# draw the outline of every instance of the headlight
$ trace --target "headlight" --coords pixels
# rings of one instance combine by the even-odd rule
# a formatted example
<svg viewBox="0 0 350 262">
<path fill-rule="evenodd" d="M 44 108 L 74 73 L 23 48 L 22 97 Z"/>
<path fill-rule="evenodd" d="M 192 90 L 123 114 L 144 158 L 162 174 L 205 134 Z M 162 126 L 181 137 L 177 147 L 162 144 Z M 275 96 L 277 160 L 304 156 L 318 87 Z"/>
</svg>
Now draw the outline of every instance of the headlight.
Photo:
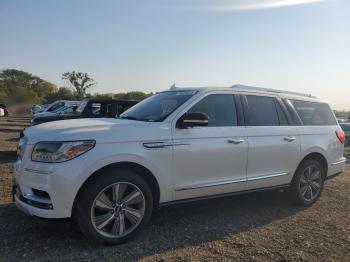
<svg viewBox="0 0 350 262">
<path fill-rule="evenodd" d="M 36 144 L 33 150 L 32 155 L 32 161 L 42 162 L 55 163 L 67 161 L 85 153 L 90 150 L 95 146 L 95 140 L 86 140 L 84 141 L 58 142 L 40 142 Z"/>
</svg>

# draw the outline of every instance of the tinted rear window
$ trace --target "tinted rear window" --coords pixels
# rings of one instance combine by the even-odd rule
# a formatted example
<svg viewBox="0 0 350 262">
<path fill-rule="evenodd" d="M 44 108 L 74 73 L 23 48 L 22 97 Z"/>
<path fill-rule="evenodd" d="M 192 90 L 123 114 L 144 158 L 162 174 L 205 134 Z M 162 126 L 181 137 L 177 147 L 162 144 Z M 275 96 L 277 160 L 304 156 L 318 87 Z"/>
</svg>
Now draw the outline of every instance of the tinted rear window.
<svg viewBox="0 0 350 262">
<path fill-rule="evenodd" d="M 304 126 L 305 125 L 337 125 L 337 122 L 328 104 L 324 103 L 312 102 L 295 100 L 291 100 L 291 104 L 292 103 L 300 118 Z"/>
<path fill-rule="evenodd" d="M 274 98 L 270 97 L 257 96 L 251 95 L 247 95 L 248 109 L 248 120 L 247 126 L 279 126 L 279 119 L 277 110 Z"/>
</svg>

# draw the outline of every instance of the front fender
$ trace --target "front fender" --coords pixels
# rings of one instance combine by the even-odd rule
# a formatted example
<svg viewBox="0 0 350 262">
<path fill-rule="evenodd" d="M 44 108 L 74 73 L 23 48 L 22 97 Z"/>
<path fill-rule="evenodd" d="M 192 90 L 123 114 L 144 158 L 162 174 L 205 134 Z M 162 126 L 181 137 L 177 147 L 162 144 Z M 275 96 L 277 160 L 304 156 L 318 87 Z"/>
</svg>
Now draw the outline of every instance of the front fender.
<svg viewBox="0 0 350 262">
<path fill-rule="evenodd" d="M 87 179 L 99 170 L 109 165 L 124 162 L 128 162 L 140 165 L 149 170 L 158 182 L 160 190 L 160 202 L 171 201 L 173 196 L 172 174 L 172 152 L 171 148 L 166 148 L 158 150 L 148 150 L 138 143 L 129 143 L 124 145 L 119 143 L 116 143 L 114 148 L 111 144 L 96 145 L 94 149 L 83 155 L 81 159 L 85 164 L 86 168 L 84 172 L 80 173 L 77 179 L 79 182 L 79 187 L 75 193 L 77 194 Z M 111 145 L 113 149 L 113 153 L 111 153 Z"/>
</svg>

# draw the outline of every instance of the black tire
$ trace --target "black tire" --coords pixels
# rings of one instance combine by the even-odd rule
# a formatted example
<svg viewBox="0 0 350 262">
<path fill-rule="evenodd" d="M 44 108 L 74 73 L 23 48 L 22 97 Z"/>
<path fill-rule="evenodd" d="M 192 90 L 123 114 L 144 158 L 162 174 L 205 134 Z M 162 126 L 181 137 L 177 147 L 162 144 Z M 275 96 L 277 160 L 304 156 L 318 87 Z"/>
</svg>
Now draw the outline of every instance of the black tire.
<svg viewBox="0 0 350 262">
<path fill-rule="evenodd" d="M 84 186 L 78 197 L 75 207 L 74 214 L 76 220 L 82 232 L 91 240 L 110 245 L 123 243 L 136 236 L 139 231 L 143 229 L 151 218 L 153 206 L 153 198 L 151 189 L 145 180 L 139 175 L 131 171 L 118 169 L 120 170 L 107 170 L 100 173 L 90 180 Z M 117 183 L 126 183 L 134 185 L 141 191 L 145 203 L 143 216 L 136 228 L 134 229 L 125 236 L 113 237 L 102 235 L 95 226 L 92 220 L 92 210 L 96 197 L 108 187 Z"/>
<path fill-rule="evenodd" d="M 299 167 L 298 168 L 294 176 L 289 193 L 291 199 L 296 205 L 303 206 L 310 206 L 316 202 L 320 196 L 323 190 L 324 181 L 326 176 L 325 171 L 323 167 L 319 161 L 312 159 L 308 159 L 304 161 L 303 161 Z M 318 181 L 320 188 L 319 186 L 319 191 L 312 199 L 308 200 L 306 198 L 304 193 L 304 196 L 303 196 L 304 183 L 302 183 L 302 179 L 304 172 L 307 172 L 309 167 L 313 167 L 318 169 L 320 173 L 320 177 Z M 313 189 L 312 185 L 310 189 Z M 307 195 L 310 196 L 310 194 Z"/>
</svg>

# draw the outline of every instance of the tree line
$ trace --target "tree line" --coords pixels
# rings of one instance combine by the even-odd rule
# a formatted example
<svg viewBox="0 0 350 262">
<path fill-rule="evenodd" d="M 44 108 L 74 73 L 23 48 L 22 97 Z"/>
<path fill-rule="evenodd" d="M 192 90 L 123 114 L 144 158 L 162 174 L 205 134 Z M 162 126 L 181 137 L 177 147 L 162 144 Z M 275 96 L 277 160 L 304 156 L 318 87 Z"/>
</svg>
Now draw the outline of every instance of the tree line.
<svg viewBox="0 0 350 262">
<path fill-rule="evenodd" d="M 50 103 L 57 100 L 81 100 L 87 97 L 94 98 L 133 100 L 141 100 L 153 94 L 136 91 L 121 93 L 109 93 L 105 94 L 101 93 L 92 94 L 88 93 L 88 89 L 97 84 L 95 82 L 87 73 L 73 71 L 64 73 L 62 75 L 62 79 L 68 80 L 69 86 L 58 87 L 52 83 L 30 73 L 24 71 L 13 69 L 7 69 L 0 71 L 0 102 L 3 102 L 11 104 L 39 104 Z"/>
</svg>

